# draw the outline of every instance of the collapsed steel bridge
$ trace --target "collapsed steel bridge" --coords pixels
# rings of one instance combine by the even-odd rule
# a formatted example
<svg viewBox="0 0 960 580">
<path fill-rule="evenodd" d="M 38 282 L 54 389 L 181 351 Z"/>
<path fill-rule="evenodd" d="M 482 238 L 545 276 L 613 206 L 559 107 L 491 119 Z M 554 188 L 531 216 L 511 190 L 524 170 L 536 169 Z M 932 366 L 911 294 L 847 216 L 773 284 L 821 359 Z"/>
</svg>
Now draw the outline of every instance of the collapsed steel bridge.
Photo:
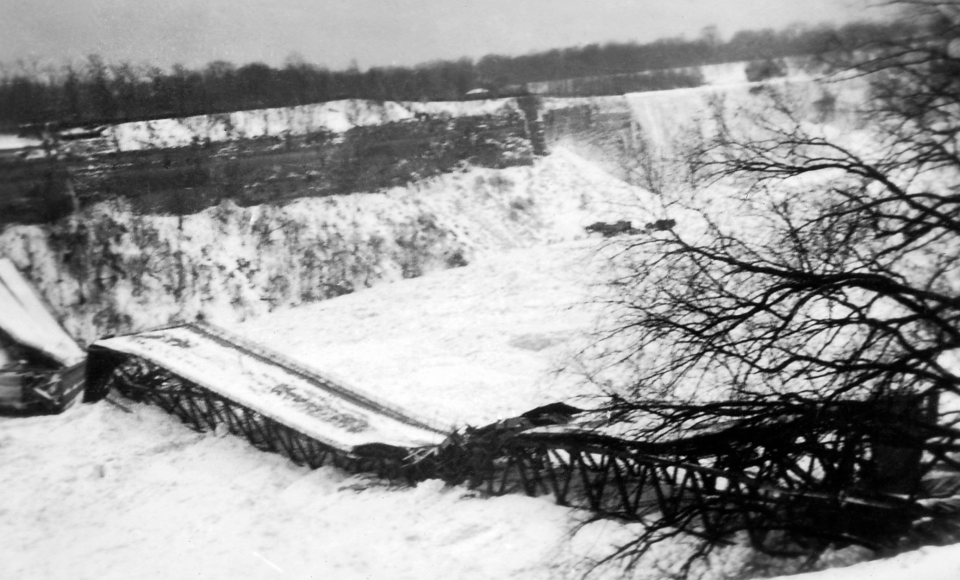
<svg viewBox="0 0 960 580">
<path fill-rule="evenodd" d="M 100 340 L 89 347 L 85 403 L 105 398 L 112 386 L 129 399 L 155 404 L 198 431 L 222 429 L 243 437 L 259 448 L 284 454 L 296 463 L 316 468 L 328 463 L 352 471 L 371 471 L 383 476 L 412 475 L 403 465 L 409 449 L 439 444 L 448 435 L 449 428 L 407 412 L 332 377 L 307 368 L 279 354 L 208 325 L 186 324 Z"/>
<path fill-rule="evenodd" d="M 725 428 L 652 443 L 602 433 L 604 429 L 570 424 L 514 427 L 503 423 L 478 430 L 438 453 L 438 473 L 446 481 L 465 484 L 493 496 L 511 493 L 552 497 L 558 504 L 589 510 L 601 517 L 643 522 L 651 533 L 678 528 L 704 538 L 723 540 L 738 532 L 747 532 L 754 546 L 769 553 L 804 555 L 827 545 L 863 545 L 879 551 L 894 549 L 896 543 L 921 539 L 914 531 L 916 522 L 924 522 L 924 531 L 935 538 L 952 537 L 960 531 L 954 507 L 942 512 L 938 497 L 925 490 L 922 476 L 933 471 L 910 447 L 892 449 L 851 433 L 827 434 L 814 449 L 795 439 L 788 421 L 783 424 L 735 433 Z M 797 453 L 771 456 L 756 452 L 779 439 L 797 447 Z"/>
<path fill-rule="evenodd" d="M 553 497 L 558 504 L 592 510 L 601 516 L 681 528 L 705 537 L 722 538 L 746 530 L 756 545 L 774 552 L 786 537 L 793 548 L 797 539 L 812 534 L 835 543 L 853 543 L 881 548 L 888 538 L 901 536 L 916 521 L 938 516 L 916 501 L 921 495 L 920 477 L 932 467 L 923 464 L 915 446 L 863 436 L 863 432 L 834 429 L 811 436 L 808 425 L 787 418 L 779 424 L 747 429 L 719 427 L 665 441 L 644 441 L 607 433 L 586 421 L 568 421 L 580 411 L 561 404 L 541 408 L 511 420 L 463 432 L 413 414 L 265 348 L 208 325 L 186 324 L 100 340 L 88 349 L 86 402 L 103 399 L 112 387 L 130 399 L 157 405 L 198 431 L 219 430 L 242 436 L 260 449 L 281 453 L 295 462 L 315 468 L 326 465 L 411 482 L 434 477 L 496 495 L 511 493 Z M 762 460 L 761 448 L 777 443 L 790 452 Z M 849 416 L 867 407 L 852 404 L 822 413 Z"/>
</svg>

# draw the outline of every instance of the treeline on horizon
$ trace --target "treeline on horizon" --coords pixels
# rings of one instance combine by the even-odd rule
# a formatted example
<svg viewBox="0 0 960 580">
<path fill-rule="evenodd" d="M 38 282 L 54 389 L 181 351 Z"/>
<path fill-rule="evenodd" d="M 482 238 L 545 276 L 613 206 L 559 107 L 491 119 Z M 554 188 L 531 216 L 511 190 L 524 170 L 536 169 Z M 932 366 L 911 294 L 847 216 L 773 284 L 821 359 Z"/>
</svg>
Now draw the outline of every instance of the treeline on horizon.
<svg viewBox="0 0 960 580">
<path fill-rule="evenodd" d="M 278 69 L 259 62 L 240 66 L 217 60 L 197 70 L 177 65 L 168 70 L 126 63 L 112 64 L 96 55 L 58 67 L 29 66 L 23 63 L 0 70 L 0 129 L 10 130 L 27 125 L 37 127 L 49 123 L 64 127 L 300 105 L 349 98 L 383 101 L 460 100 L 472 89 L 485 88 L 495 95 L 522 93 L 526 83 L 690 67 L 728 62 L 820 54 L 857 48 L 895 34 L 904 35 L 903 26 L 890 23 L 860 22 L 837 27 L 823 25 L 811 28 L 796 26 L 781 30 L 740 31 L 724 42 L 713 27 L 706 28 L 697 39 L 665 39 L 645 44 L 615 43 L 552 50 L 517 56 L 488 55 L 478 60 L 437 61 L 411 67 L 374 67 L 362 72 L 356 67 L 334 71 L 293 58 Z M 671 88 L 668 76 L 660 75 L 648 90 Z M 678 75 L 678 86 L 689 86 L 689 75 Z"/>
</svg>

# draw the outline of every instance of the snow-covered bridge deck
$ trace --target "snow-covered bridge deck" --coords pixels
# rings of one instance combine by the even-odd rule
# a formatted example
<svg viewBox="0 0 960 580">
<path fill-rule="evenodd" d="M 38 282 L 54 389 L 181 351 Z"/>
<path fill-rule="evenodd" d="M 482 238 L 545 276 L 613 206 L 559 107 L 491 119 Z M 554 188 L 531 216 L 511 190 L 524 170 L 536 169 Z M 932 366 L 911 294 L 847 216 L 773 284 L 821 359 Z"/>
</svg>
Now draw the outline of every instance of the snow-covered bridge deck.
<svg viewBox="0 0 960 580">
<path fill-rule="evenodd" d="M 151 396 L 173 395 L 177 400 L 166 401 L 174 411 L 181 409 L 198 428 L 211 427 L 222 421 L 233 430 L 233 423 L 224 411 L 224 403 L 268 419 L 277 425 L 264 426 L 259 416 L 260 432 L 281 426 L 314 440 L 338 452 L 352 454 L 367 445 L 409 449 L 440 443 L 448 432 L 446 428 L 346 385 L 342 381 L 303 366 L 279 354 L 208 325 L 186 324 L 100 340 L 90 348 L 91 390 L 88 400 L 104 397 L 107 378 L 117 366 L 131 355 L 162 369 L 190 386 L 169 387 L 169 381 L 153 381 Z M 243 422 L 232 412 L 244 431 Z"/>
</svg>

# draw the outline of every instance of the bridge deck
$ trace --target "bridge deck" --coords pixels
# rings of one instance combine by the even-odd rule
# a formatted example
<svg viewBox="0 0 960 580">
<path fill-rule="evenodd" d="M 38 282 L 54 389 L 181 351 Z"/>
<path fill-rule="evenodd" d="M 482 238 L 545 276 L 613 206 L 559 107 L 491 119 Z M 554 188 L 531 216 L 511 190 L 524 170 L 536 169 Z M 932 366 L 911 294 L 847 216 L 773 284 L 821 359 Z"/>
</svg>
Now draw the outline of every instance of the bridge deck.
<svg viewBox="0 0 960 580">
<path fill-rule="evenodd" d="M 251 409 L 283 425 L 340 451 L 350 453 L 359 445 L 382 444 L 408 449 L 440 443 L 446 435 L 446 429 L 341 383 L 336 380 L 288 360 L 284 357 L 210 326 L 188 324 L 101 340 L 95 343 L 92 352 L 106 350 L 142 358 L 218 395 Z"/>
</svg>

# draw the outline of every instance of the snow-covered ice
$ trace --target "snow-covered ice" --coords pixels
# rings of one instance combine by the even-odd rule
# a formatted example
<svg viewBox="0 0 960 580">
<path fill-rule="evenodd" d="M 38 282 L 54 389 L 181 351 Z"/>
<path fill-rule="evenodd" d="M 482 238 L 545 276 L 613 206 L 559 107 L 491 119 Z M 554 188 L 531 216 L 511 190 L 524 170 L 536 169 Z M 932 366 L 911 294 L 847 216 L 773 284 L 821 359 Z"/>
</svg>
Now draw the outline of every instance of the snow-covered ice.
<svg viewBox="0 0 960 580">
<path fill-rule="evenodd" d="M 228 329 L 280 351 L 306 365 L 345 377 L 365 390 L 439 421 L 478 426 L 519 414 L 541 405 L 559 401 L 590 404 L 577 398 L 591 392 L 574 372 L 558 373 L 564 361 L 583 344 L 597 317 L 592 295 L 602 278 L 604 256 L 595 240 L 584 240 L 488 255 L 465 267 L 437 272 L 419 278 L 380 285 L 348 295 L 302 307 L 280 310 L 240 324 L 228 325 Z"/>
<path fill-rule="evenodd" d="M 438 481 L 427 481 L 414 488 L 392 488 L 377 480 L 349 476 L 331 467 L 309 472 L 276 455 L 258 451 L 239 438 L 194 433 L 157 408 L 134 405 L 130 414 L 104 402 L 95 406 L 84 405 L 62 416 L 16 420 L 0 419 L 0 471 L 4 487 L 0 499 L 1 577 L 37 580 L 216 579 L 431 579 L 557 578 L 578 568 L 584 557 L 602 551 L 603 543 L 572 543 L 567 536 L 580 515 L 543 499 L 513 496 L 481 500 L 462 488 L 444 489 Z"/>
</svg>

